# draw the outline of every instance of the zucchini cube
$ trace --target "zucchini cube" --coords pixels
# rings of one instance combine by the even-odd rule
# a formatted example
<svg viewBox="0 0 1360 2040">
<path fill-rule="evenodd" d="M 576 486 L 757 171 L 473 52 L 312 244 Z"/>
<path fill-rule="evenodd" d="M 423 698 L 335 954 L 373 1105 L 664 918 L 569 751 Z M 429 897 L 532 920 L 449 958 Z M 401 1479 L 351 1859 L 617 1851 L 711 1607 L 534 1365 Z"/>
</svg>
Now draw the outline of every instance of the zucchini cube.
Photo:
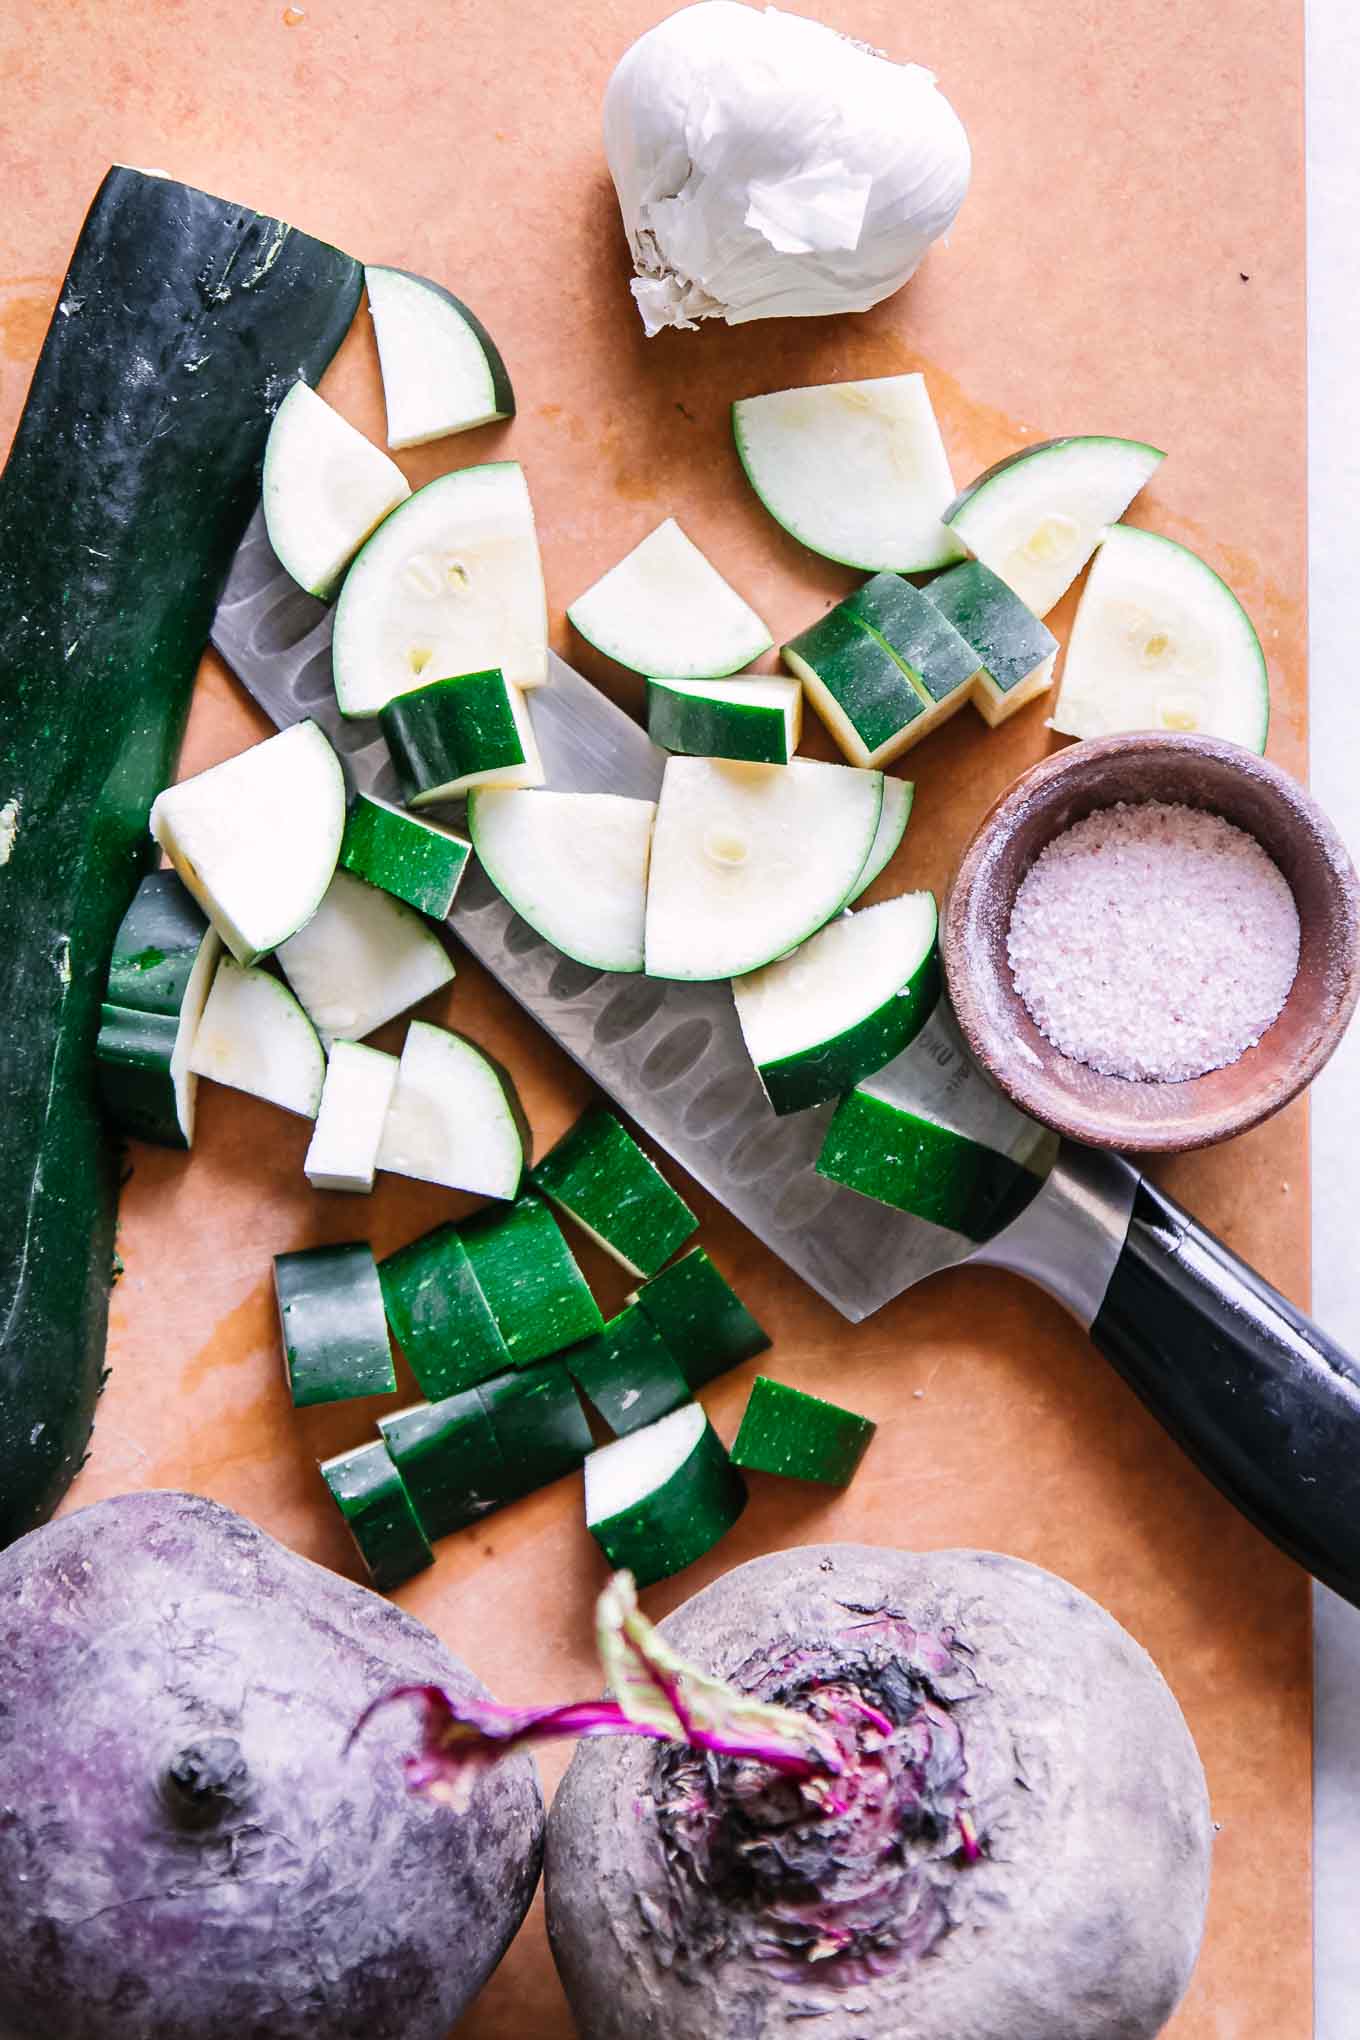
<svg viewBox="0 0 1360 2040">
<path fill-rule="evenodd" d="M 525 697 L 496 667 L 482 671 L 438 679 L 395 697 L 379 710 L 379 721 L 405 797 L 413 808 L 459 797 L 475 785 L 540 786 L 545 776 Z"/>
<path fill-rule="evenodd" d="M 282 1253 L 274 1258 L 274 1280 L 287 1377 L 295 1408 L 394 1392 L 397 1386 L 378 1273 L 370 1245 L 362 1241 Z"/>
<path fill-rule="evenodd" d="M 613 1113 L 597 1107 L 583 1115 L 531 1171 L 534 1188 L 576 1222 L 599 1245 L 634 1276 L 653 1275 L 698 1229 L 699 1220 Z"/>
</svg>

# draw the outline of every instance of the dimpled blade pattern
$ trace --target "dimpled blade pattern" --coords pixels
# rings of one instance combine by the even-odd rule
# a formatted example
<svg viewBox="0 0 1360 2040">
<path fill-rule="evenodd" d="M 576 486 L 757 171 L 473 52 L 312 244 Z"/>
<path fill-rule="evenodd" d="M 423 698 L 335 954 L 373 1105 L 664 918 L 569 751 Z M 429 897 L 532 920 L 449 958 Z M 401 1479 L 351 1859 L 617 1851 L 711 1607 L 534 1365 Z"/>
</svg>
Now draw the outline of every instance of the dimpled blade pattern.
<svg viewBox="0 0 1360 2040">
<path fill-rule="evenodd" d="M 475 864 L 462 885 L 450 921 L 456 935 L 639 1126 L 845 1317 L 859 1321 L 928 1273 L 968 1258 L 972 1245 L 959 1236 L 895 1212 L 816 1176 L 813 1168 L 832 1106 L 779 1119 L 768 1105 L 743 1044 L 727 985 L 669 983 L 594 971 L 562 956 L 514 914 Z M 215 618 L 212 645 L 280 728 L 310 715 L 328 732 L 356 786 L 392 800 L 400 798 L 376 721 L 346 721 L 335 706 L 330 667 L 331 612 L 292 584 L 273 555 L 258 512 L 237 555 Z M 550 786 L 655 797 L 664 759 L 633 720 L 553 654 L 548 685 L 528 698 Z M 955 1127 L 997 1141 L 999 1113 L 1008 1117 L 1009 1144 L 1025 1145 L 1033 1126 L 994 1093 L 966 1055 L 944 1005 L 893 1068 L 900 1083 L 922 1110 L 936 1109 Z"/>
</svg>

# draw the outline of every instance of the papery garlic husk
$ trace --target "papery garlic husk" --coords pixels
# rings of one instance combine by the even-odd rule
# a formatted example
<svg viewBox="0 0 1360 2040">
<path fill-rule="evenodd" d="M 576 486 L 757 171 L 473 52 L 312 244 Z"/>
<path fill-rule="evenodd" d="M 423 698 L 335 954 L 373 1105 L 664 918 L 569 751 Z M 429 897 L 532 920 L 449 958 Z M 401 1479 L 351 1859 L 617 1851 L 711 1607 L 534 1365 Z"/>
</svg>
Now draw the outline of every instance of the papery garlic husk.
<svg viewBox="0 0 1360 2040">
<path fill-rule="evenodd" d="M 772 7 L 762 10 L 731 0 L 698 0 L 643 35 L 625 54 L 610 79 L 604 102 L 604 143 L 637 273 L 632 288 L 648 334 L 716 317 L 734 325 L 761 318 L 864 311 L 899 289 L 956 215 L 968 187 L 972 159 L 964 127 L 927 69 L 897 64 L 819 24 Z"/>
</svg>

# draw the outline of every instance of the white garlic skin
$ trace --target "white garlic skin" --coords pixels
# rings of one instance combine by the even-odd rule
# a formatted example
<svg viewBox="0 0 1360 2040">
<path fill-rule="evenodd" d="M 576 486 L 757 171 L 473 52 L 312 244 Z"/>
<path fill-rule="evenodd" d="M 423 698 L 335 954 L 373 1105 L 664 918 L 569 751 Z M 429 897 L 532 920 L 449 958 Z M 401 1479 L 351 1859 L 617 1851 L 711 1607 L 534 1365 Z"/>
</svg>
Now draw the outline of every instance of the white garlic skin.
<svg viewBox="0 0 1360 2040">
<path fill-rule="evenodd" d="M 700 0 L 669 17 L 630 46 L 609 80 L 604 103 L 604 144 L 637 274 L 632 286 L 648 334 L 718 316 L 731 325 L 774 316 L 815 316 L 867 310 L 904 285 L 933 241 L 949 228 L 967 192 L 972 160 L 964 127 L 927 69 L 895 63 L 817 23 L 772 8 L 758 9 L 733 0 Z"/>
</svg>

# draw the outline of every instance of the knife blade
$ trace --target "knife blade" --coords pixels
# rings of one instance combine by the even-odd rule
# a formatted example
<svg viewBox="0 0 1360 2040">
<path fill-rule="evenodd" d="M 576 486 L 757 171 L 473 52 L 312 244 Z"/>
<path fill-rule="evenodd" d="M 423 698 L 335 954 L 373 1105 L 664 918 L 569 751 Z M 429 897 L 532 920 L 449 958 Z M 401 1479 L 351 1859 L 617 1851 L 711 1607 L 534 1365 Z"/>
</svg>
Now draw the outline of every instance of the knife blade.
<svg viewBox="0 0 1360 2040">
<path fill-rule="evenodd" d="M 976 1254 L 976 1242 L 859 1196 L 815 1174 L 814 1165 L 833 1106 L 780 1118 L 769 1105 L 746 1051 L 728 984 L 667 982 L 592 970 L 562 956 L 515 914 L 475 864 L 464 879 L 449 922 L 459 939 L 637 1125 L 847 1318 L 858 1322 L 924 1276 Z M 258 514 L 239 550 L 218 607 L 211 642 L 251 695 L 279 727 L 310 716 L 328 733 L 357 789 L 400 799 L 378 726 L 340 716 L 330 678 L 331 611 L 296 587 L 278 564 Z M 548 780 L 555 789 L 657 797 L 664 759 L 636 722 L 553 653 L 548 684 L 528 697 Z M 983 1142 L 1037 1155 L 1049 1138 L 991 1087 L 967 1054 L 943 998 L 924 1031 L 899 1060 L 898 1075 L 924 1114 L 937 1113 Z"/>
</svg>

